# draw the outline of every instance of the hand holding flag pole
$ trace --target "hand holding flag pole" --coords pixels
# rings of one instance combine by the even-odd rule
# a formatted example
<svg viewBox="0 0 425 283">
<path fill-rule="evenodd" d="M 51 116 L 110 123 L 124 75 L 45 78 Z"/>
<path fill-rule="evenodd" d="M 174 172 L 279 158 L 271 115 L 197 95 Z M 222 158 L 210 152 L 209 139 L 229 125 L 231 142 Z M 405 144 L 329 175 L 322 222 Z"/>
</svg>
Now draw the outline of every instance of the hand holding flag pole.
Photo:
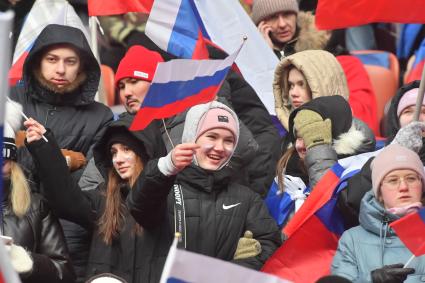
<svg viewBox="0 0 425 283">
<path fill-rule="evenodd" d="M 27 122 L 29 119 L 21 110 L 20 113 L 22 115 Z M 11 105 L 15 105 L 13 101 L 14 100 L 12 100 L 8 97 L 7 96 L 7 100 L 13 104 Z M 48 140 L 43 134 L 42 136 L 43 140 L 46 142 L 48 142 Z"/>
</svg>

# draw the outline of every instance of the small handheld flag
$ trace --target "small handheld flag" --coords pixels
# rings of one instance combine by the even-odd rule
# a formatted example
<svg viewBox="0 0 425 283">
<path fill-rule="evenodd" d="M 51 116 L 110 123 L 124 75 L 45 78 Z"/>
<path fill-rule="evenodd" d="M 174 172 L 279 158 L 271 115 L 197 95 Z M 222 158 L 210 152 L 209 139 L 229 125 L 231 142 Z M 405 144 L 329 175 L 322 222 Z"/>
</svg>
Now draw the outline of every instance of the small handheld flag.
<svg viewBox="0 0 425 283">
<path fill-rule="evenodd" d="M 425 208 L 421 208 L 418 212 L 411 214 L 407 215 L 396 221 L 395 221 L 389 225 L 395 232 L 400 239 L 411 252 L 416 256 L 420 256 L 425 254 Z"/>
<path fill-rule="evenodd" d="M 235 59 L 238 55 L 243 45 L 243 43 L 235 52 L 227 57 L 223 60 L 200 60 L 178 59 L 163 63 L 159 63 L 149 90 L 130 128 L 131 131 L 143 130 L 149 123 L 155 119 L 167 118 L 180 113 L 192 106 L 213 100 Z"/>
</svg>

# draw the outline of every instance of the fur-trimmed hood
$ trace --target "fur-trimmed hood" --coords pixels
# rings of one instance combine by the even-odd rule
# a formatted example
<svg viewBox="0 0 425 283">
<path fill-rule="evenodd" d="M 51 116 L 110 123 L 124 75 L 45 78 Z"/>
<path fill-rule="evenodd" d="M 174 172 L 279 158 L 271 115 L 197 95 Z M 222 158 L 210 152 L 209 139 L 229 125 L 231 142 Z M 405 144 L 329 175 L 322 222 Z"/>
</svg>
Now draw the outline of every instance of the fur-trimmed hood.
<svg viewBox="0 0 425 283">
<path fill-rule="evenodd" d="M 373 132 L 365 123 L 360 120 L 353 118 L 352 125 L 349 130 L 349 131 L 341 134 L 335 139 L 333 141 L 332 146 L 336 152 L 339 159 L 354 155 L 361 154 L 361 153 L 370 152 L 375 150 L 376 142 Z"/>
<path fill-rule="evenodd" d="M 339 95 L 348 100 L 349 92 L 347 81 L 343 69 L 335 57 L 329 52 L 321 50 L 306 50 L 289 56 L 283 59 L 276 68 L 273 84 L 273 90 L 275 101 L 275 108 L 277 116 L 284 127 L 288 130 L 288 122 L 289 116 L 293 109 L 289 99 L 289 94 L 288 75 L 290 66 L 293 65 L 304 74 L 312 94 L 312 99 L 319 97 L 326 96 Z"/>
</svg>

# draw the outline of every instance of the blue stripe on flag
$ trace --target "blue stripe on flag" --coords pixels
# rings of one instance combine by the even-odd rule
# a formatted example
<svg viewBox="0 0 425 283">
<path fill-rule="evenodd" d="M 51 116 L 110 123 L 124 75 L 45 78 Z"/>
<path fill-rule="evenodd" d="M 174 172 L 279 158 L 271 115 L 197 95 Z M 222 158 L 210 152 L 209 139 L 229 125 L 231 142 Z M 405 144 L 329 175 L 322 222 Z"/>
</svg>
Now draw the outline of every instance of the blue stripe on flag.
<svg viewBox="0 0 425 283">
<path fill-rule="evenodd" d="M 169 278 L 168 278 L 166 282 L 169 283 L 188 283 L 190 282 L 186 281 L 176 278 L 173 277 Z"/>
<path fill-rule="evenodd" d="M 169 41 L 167 48 L 168 52 L 177 56 L 181 58 L 191 58 L 194 51 L 198 35 L 199 28 L 200 28 L 191 6 L 188 0 L 182 0 L 173 28 Z"/>
<path fill-rule="evenodd" d="M 425 208 L 423 208 L 419 210 L 418 213 L 423 222 L 425 223 Z"/>
<path fill-rule="evenodd" d="M 201 30 L 203 37 L 210 40 L 210 36 L 208 34 L 204 25 L 201 17 L 198 11 L 195 2 L 194 4 L 194 0 L 188 0 L 190 5 L 191 5 L 192 9 L 193 12 L 199 26 L 199 27 Z"/>
<path fill-rule="evenodd" d="M 337 201 L 337 198 L 332 197 L 322 208 L 320 208 L 315 214 L 327 228 L 330 231 L 335 234 L 341 236 L 344 231 L 344 222 L 341 214 L 338 209 L 336 205 Z"/>
<path fill-rule="evenodd" d="M 141 107 L 161 107 L 175 102 L 194 95 L 198 94 L 202 90 L 209 87 L 214 86 L 218 86 L 226 75 L 228 70 L 230 67 L 225 68 L 216 72 L 211 76 L 195 77 L 194 79 L 187 81 L 172 81 L 165 83 L 152 83 L 152 84 L 149 90 L 149 95 L 147 95 Z M 163 95 L 165 94 L 171 94 L 169 95 Z"/>
</svg>

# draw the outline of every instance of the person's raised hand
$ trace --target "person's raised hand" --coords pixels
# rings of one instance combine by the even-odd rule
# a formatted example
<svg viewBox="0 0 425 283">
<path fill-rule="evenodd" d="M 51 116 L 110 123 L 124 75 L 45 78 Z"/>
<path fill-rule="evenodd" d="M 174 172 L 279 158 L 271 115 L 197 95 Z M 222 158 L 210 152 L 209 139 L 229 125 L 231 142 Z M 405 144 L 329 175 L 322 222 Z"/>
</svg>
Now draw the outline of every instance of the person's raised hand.
<svg viewBox="0 0 425 283">
<path fill-rule="evenodd" d="M 196 154 L 196 150 L 201 147 L 198 144 L 194 143 L 184 143 L 176 146 L 172 151 L 172 156 L 171 154 L 172 161 L 177 170 L 180 171 L 184 169 L 184 168 L 192 163 L 194 154 Z"/>
<path fill-rule="evenodd" d="M 45 127 L 35 120 L 32 118 L 27 119 L 29 120 L 24 121 L 24 125 L 26 128 L 26 139 L 28 143 L 29 143 L 40 140 L 46 132 L 46 131 Z"/>
<path fill-rule="evenodd" d="M 273 43 L 271 39 L 270 34 L 272 30 L 271 26 L 265 21 L 261 21 L 258 25 L 258 29 L 261 34 L 267 43 L 270 47 L 271 48 L 273 48 Z"/>
</svg>

